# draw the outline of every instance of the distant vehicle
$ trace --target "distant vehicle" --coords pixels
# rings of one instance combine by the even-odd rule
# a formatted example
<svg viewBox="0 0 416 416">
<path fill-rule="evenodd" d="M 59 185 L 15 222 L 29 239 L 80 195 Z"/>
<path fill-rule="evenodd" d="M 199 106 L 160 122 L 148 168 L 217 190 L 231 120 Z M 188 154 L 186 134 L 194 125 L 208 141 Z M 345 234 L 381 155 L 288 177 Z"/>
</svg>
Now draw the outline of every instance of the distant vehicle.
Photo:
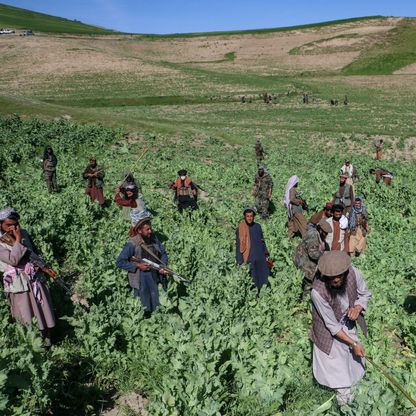
<svg viewBox="0 0 416 416">
<path fill-rule="evenodd" d="M 0 29 L 0 34 L 12 34 L 16 32 L 14 31 L 16 30 L 7 28 L 4 28 Z"/>
<path fill-rule="evenodd" d="M 19 35 L 22 36 L 33 36 L 34 34 L 32 30 L 25 30 Z"/>
</svg>

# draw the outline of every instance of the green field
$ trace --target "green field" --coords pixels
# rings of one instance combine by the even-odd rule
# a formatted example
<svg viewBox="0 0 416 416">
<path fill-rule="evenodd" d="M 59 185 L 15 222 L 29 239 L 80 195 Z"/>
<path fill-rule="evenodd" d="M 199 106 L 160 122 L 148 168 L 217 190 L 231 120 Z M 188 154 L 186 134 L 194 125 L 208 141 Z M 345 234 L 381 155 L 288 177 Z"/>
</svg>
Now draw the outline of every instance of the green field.
<svg viewBox="0 0 416 416">
<path fill-rule="evenodd" d="M 414 19 L 392 21 L 378 17 L 326 23 L 288 29 L 162 36 L 72 36 L 79 30 L 68 21 L 45 23 L 36 30 L 31 15 L 15 12 L 33 30 L 58 33 L 25 38 L 0 37 L 3 71 L 0 83 L 0 146 L 8 151 L 0 152 L 0 207 L 11 205 L 21 212 L 23 226 L 29 230 L 51 264 L 62 273 L 77 296 L 87 299 L 88 308 L 70 300 L 56 284 L 50 284 L 59 319 L 53 349 L 45 355 L 38 332 L 9 322 L 9 306 L 0 301 L 0 413 L 5 415 L 112 416 L 115 409 L 128 416 L 140 414 L 122 400 L 139 396 L 150 416 L 413 416 L 411 404 L 370 364 L 352 405 L 339 411 L 331 392 L 313 381 L 308 333 L 311 324 L 310 303 L 300 301 L 302 275 L 293 265 L 292 254 L 300 239 L 287 239 L 287 217 L 282 202 L 285 185 L 290 175 L 299 175 L 302 194 L 308 201 L 311 214 L 320 209 L 337 189 L 337 174 L 345 158 L 350 158 L 360 174 L 357 193 L 364 196 L 370 217 L 369 249 L 353 263 L 363 272 L 373 296 L 367 315 L 370 337 L 363 341 L 368 355 L 385 368 L 416 398 L 416 322 L 413 302 L 415 294 L 416 170 L 416 74 L 394 72 L 416 62 L 412 47 L 415 37 Z M 112 201 L 114 189 L 126 170 L 132 170 L 140 181 L 147 204 L 154 214 L 154 226 L 168 250 L 171 267 L 192 280 L 189 288 L 172 281 L 167 292 L 161 292 L 162 307 L 148 320 L 137 300 L 130 295 L 125 274 L 116 268 L 115 260 L 127 239 L 128 224 Z M 275 184 L 271 220 L 261 222 L 274 265 L 270 286 L 257 298 L 246 269 L 234 266 L 235 230 L 244 208 L 254 203 L 251 193 L 256 167 L 253 143 L 260 137 L 267 153 L 266 164 Z M 182 167 L 208 192 L 200 200 L 200 210 L 191 215 L 178 215 L 168 186 Z M 105 167 L 107 208 L 103 211 L 86 199 L 81 174 L 92 154 Z M 48 195 L 38 164 L 46 144 L 51 144 L 58 156 L 59 194 Z M 379 165 L 395 173 L 392 188 L 377 185 L 368 170 Z M 386 141 L 383 161 L 375 162 L 373 140 L 381 137 Z M 270 105 L 262 101 L 264 91 L 275 97 Z M 302 93 L 309 93 L 309 105 L 302 104 Z M 339 106 L 330 106 L 330 99 L 339 99 Z M 273 55 L 278 48 L 285 48 L 285 54 Z M 243 94 L 252 102 L 241 103 Z M 347 94 L 349 105 L 341 103 Z"/>
<path fill-rule="evenodd" d="M 13 7 L 8 5 L 0 4 L 0 27 L 10 27 L 16 29 L 30 29 L 34 31 L 57 33 L 87 34 L 102 35 L 114 33 L 114 31 L 80 22 L 36 12 L 24 9 Z"/>
</svg>

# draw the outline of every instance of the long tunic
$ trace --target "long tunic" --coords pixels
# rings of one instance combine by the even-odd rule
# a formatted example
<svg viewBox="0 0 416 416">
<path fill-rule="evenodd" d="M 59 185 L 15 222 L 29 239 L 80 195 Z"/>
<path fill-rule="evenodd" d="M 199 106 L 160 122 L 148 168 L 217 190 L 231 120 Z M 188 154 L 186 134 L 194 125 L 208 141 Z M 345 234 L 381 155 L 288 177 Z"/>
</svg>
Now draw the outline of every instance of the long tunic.
<svg viewBox="0 0 416 416">
<path fill-rule="evenodd" d="M 23 273 L 22 277 L 27 283 L 27 290 L 22 289 L 22 291 L 14 293 L 6 292 L 7 298 L 10 304 L 12 317 L 18 321 L 26 325 L 30 325 L 34 317 L 40 330 L 55 327 L 55 318 L 50 294 L 46 284 L 42 282 L 40 273 L 36 273 L 34 279 L 37 281 L 36 286 L 40 293 L 41 302 L 36 300 L 34 283 Z M 18 268 L 23 269 L 30 260 L 27 251 L 28 248 L 36 253 L 36 248 L 32 246 L 32 242 L 27 232 L 23 230 L 22 235 L 25 245 L 17 242 L 12 247 L 0 246 L 0 260 L 3 264 Z"/>
<path fill-rule="evenodd" d="M 138 285 L 131 279 L 130 286 L 135 290 L 135 295 L 139 297 L 145 311 L 152 312 L 160 305 L 159 298 L 158 283 L 162 283 L 166 282 L 156 270 L 141 271 L 136 267 L 136 262 L 130 259 L 136 255 L 136 247 L 132 242 L 128 242 L 121 251 L 116 263 L 118 267 L 131 273 L 139 273 Z M 168 257 L 164 247 L 155 237 L 154 242 L 158 245 L 160 252 L 158 257 L 161 259 L 163 264 L 167 265 Z M 143 250 L 140 258 L 146 258 L 157 263 L 156 259 L 145 251 Z"/>
<path fill-rule="evenodd" d="M 324 321 L 325 325 L 334 337 L 333 344 L 329 355 L 322 351 L 314 344 L 313 349 L 313 373 L 316 380 L 321 384 L 334 389 L 350 387 L 361 379 L 365 372 L 365 360 L 354 355 L 347 344 L 338 340 L 335 336 L 342 329 L 349 337 L 355 341 L 359 341 L 357 334 L 357 325 L 348 325 L 349 320 L 345 323 L 338 322 L 335 316 L 334 312 L 329 303 L 324 300 L 316 290 L 312 290 L 311 295 L 312 301 L 316 307 L 319 314 Z M 354 305 L 360 305 L 366 310 L 372 293 L 369 291 L 361 273 L 358 269 L 354 268 L 356 278 L 358 298 Z M 342 295 L 337 295 L 341 306 L 346 312 L 349 305 L 347 292 Z"/>
<path fill-rule="evenodd" d="M 255 223 L 248 227 L 250 236 L 250 243 L 251 241 L 248 263 L 250 266 L 250 273 L 252 277 L 254 285 L 259 289 L 264 285 L 268 283 L 268 279 L 270 271 L 266 261 L 268 253 L 261 226 Z M 239 234 L 237 228 L 236 237 L 236 262 L 241 265 L 244 262 L 242 254 L 240 250 L 240 243 Z"/>
</svg>

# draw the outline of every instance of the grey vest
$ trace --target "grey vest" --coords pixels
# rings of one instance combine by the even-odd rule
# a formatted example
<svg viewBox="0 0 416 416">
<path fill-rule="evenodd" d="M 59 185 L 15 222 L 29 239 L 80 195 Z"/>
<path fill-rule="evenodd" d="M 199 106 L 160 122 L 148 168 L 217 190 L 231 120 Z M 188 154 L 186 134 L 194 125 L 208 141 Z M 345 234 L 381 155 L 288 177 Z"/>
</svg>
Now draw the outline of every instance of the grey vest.
<svg viewBox="0 0 416 416">
<path fill-rule="evenodd" d="M 351 190 L 351 185 L 347 184 L 345 184 L 343 193 L 341 194 L 339 190 L 337 192 L 335 196 L 335 204 L 343 204 L 345 208 L 346 207 L 350 207 L 352 202 L 351 199 L 350 188 Z"/>
<path fill-rule="evenodd" d="M 319 314 L 314 304 L 312 302 L 312 328 L 310 332 L 310 338 L 319 349 L 329 355 L 333 344 L 333 336 L 326 327 L 324 321 Z M 319 278 L 313 282 L 313 289 L 317 291 L 322 298 L 329 303 L 333 310 L 336 318 L 339 322 L 341 320 L 343 313 L 339 302 L 336 296 L 334 298 L 327 288 L 324 281 Z M 353 269 L 351 267 L 347 276 L 346 290 L 349 302 L 349 307 L 353 307 L 358 297 L 357 289 L 356 276 Z M 365 336 L 367 337 L 367 328 L 365 320 L 362 314 L 360 314 L 357 321 Z"/>
<path fill-rule="evenodd" d="M 140 260 L 144 257 L 157 263 L 157 260 L 143 250 L 140 244 L 144 242 L 137 236 L 130 239 L 130 243 L 135 246 L 135 252 L 134 257 L 139 260 Z M 128 279 L 130 287 L 136 289 L 140 289 L 140 275 L 141 271 L 137 268 L 135 273 L 128 272 Z M 154 253 L 159 257 L 160 255 L 160 244 L 159 240 L 155 237 L 153 243 L 146 245 L 149 250 Z M 159 280 L 159 273 L 155 270 L 151 270 L 153 278 L 157 281 Z"/>
</svg>

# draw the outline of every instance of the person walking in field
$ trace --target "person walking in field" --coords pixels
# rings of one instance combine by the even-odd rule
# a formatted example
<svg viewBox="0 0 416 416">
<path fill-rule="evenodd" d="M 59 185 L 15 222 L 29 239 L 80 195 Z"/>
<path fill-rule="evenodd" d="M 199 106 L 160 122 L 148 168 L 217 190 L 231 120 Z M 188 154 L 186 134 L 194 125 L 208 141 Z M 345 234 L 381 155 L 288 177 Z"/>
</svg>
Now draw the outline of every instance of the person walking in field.
<svg viewBox="0 0 416 416">
<path fill-rule="evenodd" d="M 322 210 L 316 213 L 309 219 L 308 224 L 309 225 L 315 226 L 319 223 L 321 219 L 325 219 L 333 217 L 332 216 L 332 209 L 333 203 L 331 202 L 327 202 Z"/>
<path fill-rule="evenodd" d="M 299 233 L 303 238 L 306 233 L 307 227 L 307 222 L 305 218 L 303 213 L 307 206 L 306 201 L 301 198 L 298 188 L 299 178 L 296 176 L 292 176 L 289 180 L 286 187 L 284 201 L 284 205 L 287 210 L 288 216 L 288 235 L 291 239 L 295 234 Z"/>
<path fill-rule="evenodd" d="M 255 151 L 257 163 L 258 166 L 260 166 L 263 162 L 265 158 L 265 154 L 264 150 L 260 141 L 260 139 L 257 139 L 255 146 Z"/>
<path fill-rule="evenodd" d="M 147 316 L 148 316 L 160 306 L 158 285 L 161 284 L 166 290 L 167 284 L 166 276 L 170 273 L 162 267 L 158 270 L 152 269 L 150 265 L 142 260 L 147 259 L 155 263 L 162 264 L 166 266 L 168 261 L 168 256 L 164 247 L 158 238 L 154 235 L 151 223 L 151 219 L 144 212 L 141 217 L 137 222 L 130 234 L 131 238 L 129 242 L 125 245 L 117 259 L 116 263 L 118 267 L 128 272 L 128 279 L 130 287 L 134 290 L 134 295 L 139 298 Z"/>
<path fill-rule="evenodd" d="M 318 274 L 314 281 L 311 294 L 312 304 L 312 327 L 309 335 L 313 343 L 312 365 L 314 377 L 319 384 L 335 390 L 337 401 L 340 406 L 351 403 L 354 397 L 351 388 L 361 380 L 365 373 L 365 351 L 359 340 L 357 332 L 357 323 L 366 337 L 367 329 L 363 313 L 367 309 L 371 294 L 360 271 L 351 265 L 351 259 L 347 253 L 339 251 L 331 251 L 323 254 L 318 261 Z"/>
<path fill-rule="evenodd" d="M 367 213 L 366 208 L 361 197 L 356 197 L 348 220 L 349 238 L 349 253 L 351 256 L 355 255 L 359 255 L 365 250 L 366 246 L 366 237 L 370 230 L 368 223 L 368 217 Z"/>
<path fill-rule="evenodd" d="M 353 184 L 358 182 L 359 178 L 358 174 L 356 169 L 349 160 L 345 160 L 345 161 L 343 165 L 340 170 L 340 175 L 346 175 L 348 176 L 346 182 L 348 184 L 352 186 L 353 186 Z"/>
<path fill-rule="evenodd" d="M 259 292 L 264 285 L 268 285 L 268 281 L 270 272 L 268 261 L 269 254 L 266 246 L 261 225 L 255 222 L 255 211 L 250 208 L 246 208 L 243 213 L 244 218 L 240 223 L 236 231 L 236 260 L 238 265 L 249 264 L 250 268 L 250 272 L 254 285 Z"/>
<path fill-rule="evenodd" d="M 114 200 L 118 206 L 123 207 L 123 218 L 124 218 L 131 222 L 133 227 L 137 221 L 137 216 L 141 214 L 146 208 L 146 207 L 143 195 L 140 193 L 138 187 L 134 184 L 124 184 L 124 188 L 118 187 L 115 190 L 115 195 Z"/>
<path fill-rule="evenodd" d="M 379 139 L 379 140 L 374 141 L 375 151 L 376 149 L 376 154 L 375 159 L 377 160 L 381 160 L 382 158 L 382 148 L 384 143 L 383 139 Z"/>
<path fill-rule="evenodd" d="M 174 200 L 177 205 L 179 211 L 181 212 L 185 209 L 195 210 L 198 209 L 197 199 L 198 193 L 198 189 L 189 176 L 187 176 L 187 172 L 184 168 L 178 171 L 178 177 L 175 182 L 170 183 L 170 188 L 174 190 L 175 194 L 174 196 Z"/>
<path fill-rule="evenodd" d="M 332 217 L 326 219 L 331 228 L 332 233 L 328 234 L 327 240 L 330 250 L 350 252 L 349 251 L 348 220 L 343 214 L 344 206 L 338 204 L 334 204 L 332 208 Z"/>
<path fill-rule="evenodd" d="M 99 167 L 95 158 L 91 158 L 89 164 L 86 168 L 83 173 L 83 178 L 87 180 L 87 186 L 85 192 L 90 198 L 92 202 L 97 201 L 102 208 L 105 203 L 105 199 L 103 193 L 103 188 L 105 172 L 103 167 Z"/>
<path fill-rule="evenodd" d="M 349 177 L 348 174 L 341 173 L 339 177 L 339 189 L 334 195 L 333 203 L 338 205 L 343 204 L 344 208 L 343 214 L 347 216 L 350 210 L 352 205 L 352 201 L 354 197 L 353 193 L 353 189 L 352 185 L 348 184 L 347 181 Z"/>
<path fill-rule="evenodd" d="M 256 197 L 256 208 L 259 213 L 263 219 L 269 218 L 269 207 L 273 189 L 273 181 L 270 175 L 267 171 L 263 165 L 259 167 L 257 174 L 255 178 L 253 190 L 253 196 Z"/>
<path fill-rule="evenodd" d="M 32 319 L 35 319 L 44 341 L 45 348 L 49 348 L 51 344 L 51 336 L 50 331 L 55 325 L 55 319 L 51 297 L 43 272 L 54 278 L 58 275 L 49 268 L 39 255 L 39 252 L 26 230 L 21 229 L 19 224 L 20 216 L 14 209 L 8 207 L 0 210 L 0 270 L 3 274 L 4 291 L 11 310 L 11 316 L 17 321 L 27 326 L 32 325 Z"/>
<path fill-rule="evenodd" d="M 47 185 L 48 191 L 50 193 L 59 191 L 57 183 L 56 168 L 58 162 L 56 157 L 51 146 L 47 146 L 44 151 L 43 159 L 41 160 L 42 166 L 43 175 Z"/>
<path fill-rule="evenodd" d="M 317 268 L 318 261 L 325 251 L 329 251 L 329 247 L 326 241 L 328 234 L 332 233 L 332 229 L 325 219 L 321 219 L 315 228 L 309 228 L 305 236 L 296 249 L 294 255 L 294 265 L 301 270 L 304 274 L 302 299 L 305 300 L 310 293 Z"/>
<path fill-rule="evenodd" d="M 393 174 L 393 173 L 387 170 L 381 168 L 377 168 L 375 169 L 371 169 L 370 168 L 369 173 L 375 175 L 376 183 L 380 183 L 381 179 L 383 179 L 383 183 L 387 186 L 389 186 L 392 184 Z"/>
</svg>

